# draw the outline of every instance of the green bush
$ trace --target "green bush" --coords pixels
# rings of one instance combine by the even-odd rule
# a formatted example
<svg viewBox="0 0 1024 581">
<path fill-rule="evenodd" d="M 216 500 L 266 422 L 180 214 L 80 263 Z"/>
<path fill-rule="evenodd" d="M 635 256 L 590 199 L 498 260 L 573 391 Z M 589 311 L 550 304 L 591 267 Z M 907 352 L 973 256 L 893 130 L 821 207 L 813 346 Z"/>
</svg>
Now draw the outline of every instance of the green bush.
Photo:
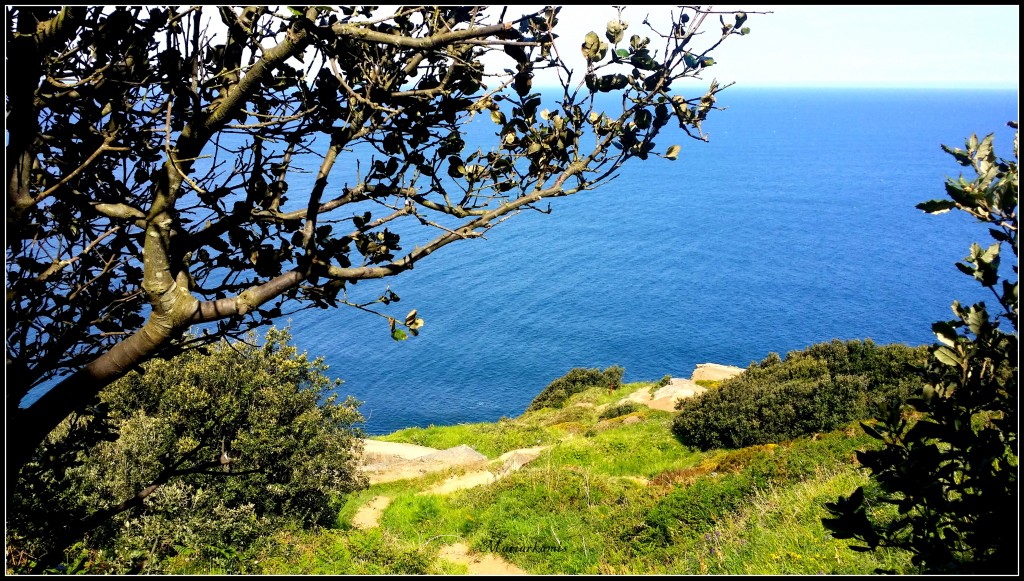
<svg viewBox="0 0 1024 581">
<path fill-rule="evenodd" d="M 927 360 L 926 347 L 913 348 L 900 344 L 877 346 L 871 341 L 833 341 L 788 353 L 784 361 L 774 352 L 760 362 L 752 364 L 743 374 L 721 382 L 719 388 L 707 392 L 701 397 L 682 400 L 679 414 L 673 422 L 673 432 L 684 444 L 705 450 L 715 448 L 736 448 L 783 441 L 806 435 L 833 430 L 854 420 L 870 416 L 878 405 L 909 394 L 919 383 L 915 370 Z"/>
<path fill-rule="evenodd" d="M 598 369 L 574 368 L 563 376 L 554 380 L 543 390 L 538 394 L 525 411 L 535 411 L 546 407 L 553 408 L 561 408 L 571 396 L 594 386 L 613 388 L 618 387 L 621 383 L 625 368 L 618 366 L 611 366 L 602 371 Z"/>
<path fill-rule="evenodd" d="M 746 497 L 753 493 L 750 476 L 742 473 L 708 477 L 697 479 L 691 486 L 677 487 L 648 511 L 643 524 L 642 538 L 664 547 L 675 542 L 682 538 L 694 538 L 714 528 L 717 521 L 727 514 L 737 509 Z"/>
<path fill-rule="evenodd" d="M 101 552 L 112 571 L 161 572 L 162 559 L 187 550 L 203 559 L 227 559 L 287 522 L 307 527 L 334 523 L 340 495 L 365 486 L 365 479 L 356 471 L 360 432 L 352 426 L 363 420 L 352 398 L 340 403 L 332 392 L 341 382 L 328 379 L 323 359 L 310 360 L 289 344 L 289 332 L 271 328 L 262 347 L 245 342 L 216 344 L 206 355 L 194 350 L 169 360 L 154 360 L 104 389 L 92 416 L 71 416 L 49 435 L 37 462 L 24 471 L 15 493 L 8 540 L 16 539 L 19 547 L 39 557 L 37 568 L 62 562 L 63 548 L 79 540 L 84 551 Z M 67 445 L 82 424 L 106 425 L 103 437 L 80 449 Z"/>
<path fill-rule="evenodd" d="M 618 405 L 610 407 L 601 412 L 598 418 L 600 420 L 604 420 L 627 415 L 642 409 L 645 407 L 635 402 L 629 401 Z"/>
</svg>

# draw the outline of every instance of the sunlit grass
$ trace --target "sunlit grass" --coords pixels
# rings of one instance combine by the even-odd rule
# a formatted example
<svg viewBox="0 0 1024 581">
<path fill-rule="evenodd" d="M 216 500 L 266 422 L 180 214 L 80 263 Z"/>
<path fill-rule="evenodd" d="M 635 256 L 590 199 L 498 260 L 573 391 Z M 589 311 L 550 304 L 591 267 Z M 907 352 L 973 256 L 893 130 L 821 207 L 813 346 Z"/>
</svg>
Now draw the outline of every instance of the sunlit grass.
<svg viewBox="0 0 1024 581">
<path fill-rule="evenodd" d="M 537 459 L 495 483 L 445 495 L 422 494 L 425 490 L 466 469 L 456 468 L 413 479 L 375 485 L 349 496 L 339 512 L 336 530 L 316 532 L 292 531 L 267 544 L 258 557 L 260 572 L 276 574 L 464 574 L 467 568 L 437 557 L 440 547 L 462 541 L 479 553 L 493 552 L 533 574 L 869 574 L 877 568 L 904 571 L 910 567 L 906 556 L 891 552 L 857 553 L 822 528 L 823 505 L 867 482 L 867 476 L 853 465 L 853 451 L 871 440 L 853 428 L 816 438 L 737 450 L 695 451 L 681 444 L 670 432 L 672 413 L 646 409 L 599 421 L 600 413 L 637 389 L 650 389 L 654 383 L 633 383 L 611 393 L 599 387 L 574 395 L 563 408 L 539 410 L 498 422 L 403 430 L 378 439 L 445 449 L 465 443 L 492 459 L 512 449 L 548 445 Z M 352 529 L 351 521 L 358 509 L 380 494 L 392 499 L 377 528 L 366 531 Z M 658 533 L 658 523 L 667 523 L 668 529 Z"/>
</svg>

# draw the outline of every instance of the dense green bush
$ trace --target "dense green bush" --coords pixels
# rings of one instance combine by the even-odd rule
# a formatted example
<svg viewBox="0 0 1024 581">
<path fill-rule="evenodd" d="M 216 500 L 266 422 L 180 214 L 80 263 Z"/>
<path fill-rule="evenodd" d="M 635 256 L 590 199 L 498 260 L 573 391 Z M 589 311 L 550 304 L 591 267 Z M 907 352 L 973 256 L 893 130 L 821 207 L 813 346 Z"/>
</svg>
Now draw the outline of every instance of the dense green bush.
<svg viewBox="0 0 1024 581">
<path fill-rule="evenodd" d="M 352 426 L 363 420 L 352 398 L 340 403 L 330 393 L 341 382 L 328 379 L 323 359 L 310 360 L 289 344 L 289 333 L 271 328 L 262 347 L 243 342 L 216 345 L 205 355 L 193 350 L 170 360 L 154 360 L 105 389 L 93 415 L 70 417 L 51 433 L 38 461 L 23 471 L 9 516 L 8 540 L 35 557 L 36 568 L 65 560 L 61 550 L 72 543 L 94 563 L 102 562 L 113 571 L 161 572 L 161 560 L 182 551 L 198 552 L 201 558 L 237 554 L 270 531 L 289 523 L 302 527 L 334 523 L 340 495 L 366 485 L 356 469 L 360 432 Z M 78 449 L 67 444 L 81 424 L 105 425 L 104 437 Z"/>
<path fill-rule="evenodd" d="M 927 360 L 927 347 L 912 348 L 901 344 L 878 346 L 871 341 L 833 341 L 788 353 L 784 361 L 774 352 L 759 363 L 754 363 L 742 374 L 722 382 L 718 389 L 709 391 L 700 397 L 682 400 L 678 409 L 682 412 L 673 421 L 673 431 L 684 444 L 702 449 L 721 448 L 736 448 L 782 441 L 813 433 L 833 430 L 854 420 L 869 417 L 877 406 L 894 398 L 907 396 L 920 382 L 915 370 Z"/>
<path fill-rule="evenodd" d="M 610 419 L 630 414 L 643 408 L 644 406 L 635 402 L 629 401 L 624 403 L 610 407 L 601 412 L 597 419 L 601 420 Z"/>
<path fill-rule="evenodd" d="M 613 388 L 621 385 L 624 369 L 619 366 L 611 366 L 602 371 L 598 369 L 574 368 L 563 376 L 552 381 L 543 391 L 538 394 L 528 407 L 526 411 L 538 410 L 546 407 L 557 408 L 564 406 L 568 398 L 589 388 L 597 386 Z"/>
</svg>

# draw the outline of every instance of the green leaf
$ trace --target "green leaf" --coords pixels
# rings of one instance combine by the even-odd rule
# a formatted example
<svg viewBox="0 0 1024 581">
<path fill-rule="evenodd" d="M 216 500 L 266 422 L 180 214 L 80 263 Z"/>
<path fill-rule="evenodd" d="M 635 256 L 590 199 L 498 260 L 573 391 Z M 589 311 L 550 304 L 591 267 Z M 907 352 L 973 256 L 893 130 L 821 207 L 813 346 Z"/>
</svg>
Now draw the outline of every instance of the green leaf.
<svg viewBox="0 0 1024 581">
<path fill-rule="evenodd" d="M 942 214 L 956 207 L 956 203 L 950 200 L 938 199 L 920 203 L 915 206 L 918 209 L 930 214 Z"/>
<path fill-rule="evenodd" d="M 623 89 L 627 86 L 628 80 L 626 76 L 622 74 L 615 74 L 611 75 L 605 75 L 599 78 L 597 85 L 598 90 L 602 92 L 606 92 Z"/>
<path fill-rule="evenodd" d="M 742 27 L 740 30 L 741 35 L 746 35 L 750 34 L 750 28 L 748 27 Z"/>
<path fill-rule="evenodd" d="M 650 111 L 644 109 L 637 112 L 635 119 L 636 125 L 641 129 L 648 129 L 653 121 L 653 116 Z"/>
<path fill-rule="evenodd" d="M 615 51 L 617 56 L 624 58 L 628 58 L 629 56 L 629 51 L 626 49 L 618 49 Z"/>
<path fill-rule="evenodd" d="M 932 325 L 932 329 L 940 342 L 950 347 L 954 346 L 959 336 L 954 326 L 947 322 L 937 322 Z"/>
<path fill-rule="evenodd" d="M 878 440 L 884 440 L 883 436 L 879 432 L 869 425 L 863 422 L 860 423 L 863 430 L 870 436 Z"/>
<path fill-rule="evenodd" d="M 679 145 L 671 145 L 668 149 L 664 157 L 671 160 L 676 160 L 681 149 Z"/>
<path fill-rule="evenodd" d="M 391 336 L 393 340 L 398 341 L 402 341 L 407 340 L 408 336 L 402 329 L 397 328 L 392 331 Z"/>
<path fill-rule="evenodd" d="M 608 22 L 606 28 L 606 38 L 615 45 L 622 40 L 624 31 L 628 26 L 627 22 L 623 22 L 616 19 Z"/>
<path fill-rule="evenodd" d="M 942 363 L 951 366 L 958 367 L 962 366 L 963 362 L 961 358 L 956 355 L 952 350 L 944 346 L 935 350 L 934 354 L 937 360 Z"/>
</svg>

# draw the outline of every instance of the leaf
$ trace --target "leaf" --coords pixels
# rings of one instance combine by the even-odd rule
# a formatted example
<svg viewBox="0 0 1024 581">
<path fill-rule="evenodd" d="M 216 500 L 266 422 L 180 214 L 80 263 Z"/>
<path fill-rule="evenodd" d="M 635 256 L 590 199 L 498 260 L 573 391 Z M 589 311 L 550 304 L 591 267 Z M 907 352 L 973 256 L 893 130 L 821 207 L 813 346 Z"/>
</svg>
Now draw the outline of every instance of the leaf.
<svg viewBox="0 0 1024 581">
<path fill-rule="evenodd" d="M 944 346 L 935 350 L 934 354 L 937 360 L 946 365 L 957 367 L 962 366 L 963 362 L 952 350 Z"/>
<path fill-rule="evenodd" d="M 860 423 L 863 430 L 870 436 L 878 440 L 884 440 L 883 436 L 879 432 L 869 425 L 863 422 Z"/>
<path fill-rule="evenodd" d="M 602 92 L 607 92 L 622 89 L 626 87 L 628 83 L 628 80 L 626 76 L 622 74 L 613 74 L 611 75 L 605 75 L 600 78 L 597 85 L 598 90 Z"/>
<path fill-rule="evenodd" d="M 600 50 L 602 42 L 595 32 L 591 31 L 586 34 L 584 41 L 581 46 L 581 51 L 583 55 L 588 62 L 593 62 L 599 60 Z"/>
<path fill-rule="evenodd" d="M 950 200 L 945 200 L 938 199 L 920 203 L 915 206 L 918 209 L 930 214 L 941 214 L 947 212 L 956 207 L 956 203 Z"/>
<path fill-rule="evenodd" d="M 614 44 L 618 43 L 622 40 L 624 31 L 628 27 L 628 23 L 617 20 L 612 20 L 607 23 L 605 34 L 607 39 Z"/>
<path fill-rule="evenodd" d="M 668 149 L 664 157 L 671 160 L 676 160 L 681 149 L 679 145 L 671 145 Z"/>
<path fill-rule="evenodd" d="M 626 49 L 618 49 L 615 51 L 616 55 L 622 58 L 628 58 L 629 56 L 629 51 Z"/>
<path fill-rule="evenodd" d="M 391 336 L 393 340 L 398 341 L 403 341 L 408 339 L 407 333 L 401 329 L 396 328 L 391 332 Z"/>
<path fill-rule="evenodd" d="M 950 347 L 954 346 L 958 337 L 957 332 L 953 325 L 947 322 L 937 322 L 932 325 L 932 329 L 940 342 Z"/>
</svg>

